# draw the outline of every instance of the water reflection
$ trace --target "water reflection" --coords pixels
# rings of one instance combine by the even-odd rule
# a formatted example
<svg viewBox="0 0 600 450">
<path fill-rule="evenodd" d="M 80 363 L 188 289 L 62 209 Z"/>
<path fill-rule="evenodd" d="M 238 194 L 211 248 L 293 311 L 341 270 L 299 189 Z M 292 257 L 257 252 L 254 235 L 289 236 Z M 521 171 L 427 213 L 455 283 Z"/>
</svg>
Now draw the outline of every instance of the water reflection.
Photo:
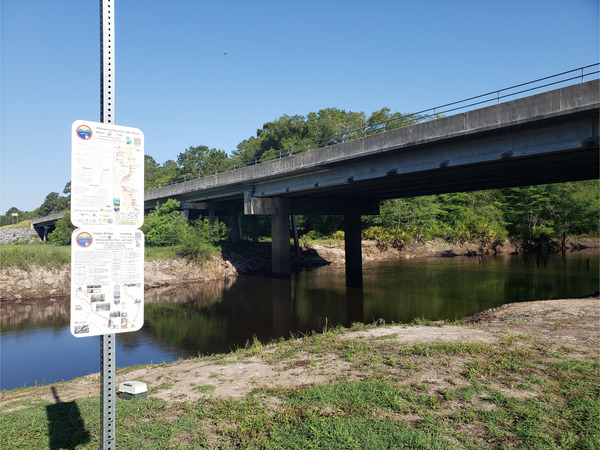
<svg viewBox="0 0 600 450">
<path fill-rule="evenodd" d="M 533 256 L 506 256 L 491 258 L 483 264 L 476 258 L 420 259 L 364 264 L 363 288 L 346 287 L 344 267 L 324 267 L 294 275 L 290 281 L 259 276 L 245 276 L 229 282 L 159 289 L 147 292 L 145 302 L 145 326 L 138 332 L 117 334 L 117 366 L 124 366 L 174 360 L 191 356 L 224 352 L 247 345 L 255 336 L 262 341 L 289 336 L 291 332 L 322 331 L 327 321 L 330 327 L 336 324 L 349 325 L 354 322 L 372 322 L 380 318 L 388 322 L 407 322 L 417 317 L 432 319 L 461 318 L 508 302 L 586 296 L 598 290 L 598 251 L 573 253 L 564 258 L 556 254 L 543 261 Z M 43 381 L 53 382 L 99 371 L 99 340 L 95 338 L 73 338 L 69 330 L 69 298 L 54 301 L 0 302 L 2 388 L 8 389 Z"/>
</svg>

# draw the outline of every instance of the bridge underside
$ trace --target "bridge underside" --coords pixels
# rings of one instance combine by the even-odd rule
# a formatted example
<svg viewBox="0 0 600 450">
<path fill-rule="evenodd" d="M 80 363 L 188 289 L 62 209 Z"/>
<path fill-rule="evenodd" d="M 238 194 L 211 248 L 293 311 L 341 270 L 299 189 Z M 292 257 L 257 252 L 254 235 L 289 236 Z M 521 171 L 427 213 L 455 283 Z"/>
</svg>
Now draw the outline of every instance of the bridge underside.
<svg viewBox="0 0 600 450">
<path fill-rule="evenodd" d="M 549 154 L 515 158 L 508 157 L 491 163 L 480 163 L 451 167 L 447 167 L 403 174 L 398 174 L 392 170 L 384 177 L 359 181 L 347 180 L 342 191 L 338 185 L 288 194 L 280 194 L 277 198 L 289 200 L 290 211 L 297 214 L 310 212 L 319 213 L 324 202 L 332 205 L 330 212 L 341 200 L 355 205 L 371 205 L 371 201 L 376 200 L 411 197 L 447 193 L 534 185 L 595 179 L 599 178 L 600 156 L 598 143 L 596 145 Z M 266 203 L 274 202 L 269 197 Z"/>
<path fill-rule="evenodd" d="M 274 272 L 286 273 L 289 260 L 289 214 L 341 214 L 345 217 L 347 265 L 359 267 L 360 232 L 356 233 L 356 223 L 360 224 L 360 215 L 377 214 L 380 200 L 387 199 L 592 179 L 599 178 L 599 111 L 600 81 L 594 80 L 543 93 L 394 130 L 201 179 L 193 180 L 147 193 L 146 203 L 174 198 L 194 204 L 196 208 L 210 210 L 225 208 L 249 215 L 271 215 L 274 241 Z"/>
<path fill-rule="evenodd" d="M 379 214 L 379 200 L 446 193 L 595 179 L 599 177 L 600 157 L 598 141 L 591 140 L 587 146 L 549 154 L 520 157 L 515 158 L 508 154 L 493 162 L 477 163 L 459 166 L 451 166 L 397 175 L 393 169 L 383 177 L 363 180 L 347 180 L 342 186 L 335 185 L 280 194 L 275 197 L 257 197 L 246 190 L 244 200 L 234 198 L 230 201 L 186 203 L 184 207 L 209 210 L 214 209 L 242 210 L 249 215 L 271 215 L 273 251 L 273 275 L 285 275 L 290 273 L 290 225 L 289 216 L 299 214 L 336 214 L 344 216 L 346 244 L 346 267 L 348 284 L 360 284 L 362 280 L 362 268 L 360 244 L 360 215 Z"/>
</svg>

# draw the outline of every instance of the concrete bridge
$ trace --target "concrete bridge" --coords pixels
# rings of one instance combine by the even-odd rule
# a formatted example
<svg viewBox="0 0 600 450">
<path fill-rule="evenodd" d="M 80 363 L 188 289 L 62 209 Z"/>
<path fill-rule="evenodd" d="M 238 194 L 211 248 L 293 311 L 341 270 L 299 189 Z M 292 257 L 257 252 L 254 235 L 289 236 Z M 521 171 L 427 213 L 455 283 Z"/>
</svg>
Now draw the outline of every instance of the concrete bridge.
<svg viewBox="0 0 600 450">
<path fill-rule="evenodd" d="M 599 178 L 599 133 L 600 81 L 594 80 L 495 105 L 470 111 L 239 169 L 160 188 L 145 192 L 145 208 L 150 209 L 170 198 L 180 200 L 189 217 L 203 213 L 213 218 L 217 211 L 226 212 L 232 217 L 232 237 L 240 237 L 235 224 L 243 213 L 252 216 L 267 215 L 271 217 L 273 275 L 290 274 L 290 214 L 338 214 L 344 216 L 347 279 L 349 284 L 362 282 L 361 215 L 378 214 L 380 200 L 434 194 L 581 180 Z M 45 238 L 60 215 L 35 219 L 31 225 Z"/>
<path fill-rule="evenodd" d="M 379 214 L 379 200 L 423 195 L 592 179 L 599 178 L 599 80 L 593 80 L 535 95 L 398 129 L 260 164 L 160 188 L 145 192 L 145 207 L 150 208 L 171 198 L 181 200 L 184 210 L 205 212 L 212 218 L 217 210 L 229 211 L 234 219 L 240 214 L 271 216 L 273 269 L 274 276 L 290 274 L 290 214 L 344 214 L 347 281 L 361 284 L 362 276 L 360 215 Z"/>
<path fill-rule="evenodd" d="M 56 222 L 64 216 L 65 211 L 61 211 L 61 212 L 50 214 L 46 216 L 36 218 L 31 221 L 31 228 L 37 232 L 40 237 L 42 241 L 46 241 L 49 233 L 50 233 L 54 230 L 56 226 Z"/>
</svg>

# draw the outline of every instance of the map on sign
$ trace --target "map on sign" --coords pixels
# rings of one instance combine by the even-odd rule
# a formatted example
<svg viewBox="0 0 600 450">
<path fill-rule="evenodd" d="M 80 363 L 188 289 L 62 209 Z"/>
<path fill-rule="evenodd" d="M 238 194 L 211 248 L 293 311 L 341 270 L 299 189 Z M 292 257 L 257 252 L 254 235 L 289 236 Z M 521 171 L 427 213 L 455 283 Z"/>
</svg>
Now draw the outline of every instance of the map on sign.
<svg viewBox="0 0 600 450">
<path fill-rule="evenodd" d="M 81 120 L 77 120 L 72 124 L 71 135 L 72 160 L 71 167 L 71 220 L 74 225 L 81 227 L 99 225 L 125 225 L 137 227 L 143 225 L 144 213 L 144 135 L 140 129 Z"/>
<path fill-rule="evenodd" d="M 134 227 L 121 227 L 116 230 L 112 227 L 96 227 L 75 230 L 72 235 L 71 290 L 71 331 L 74 336 L 79 337 L 135 331 L 141 328 L 144 322 L 144 234 Z"/>
</svg>

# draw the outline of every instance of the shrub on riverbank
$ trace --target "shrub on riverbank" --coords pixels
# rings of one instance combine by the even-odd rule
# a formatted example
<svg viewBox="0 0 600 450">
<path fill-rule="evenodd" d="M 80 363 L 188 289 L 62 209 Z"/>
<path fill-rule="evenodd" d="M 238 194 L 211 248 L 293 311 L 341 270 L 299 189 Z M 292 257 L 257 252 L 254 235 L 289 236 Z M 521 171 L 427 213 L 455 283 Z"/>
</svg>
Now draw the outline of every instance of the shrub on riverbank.
<svg viewBox="0 0 600 450">
<path fill-rule="evenodd" d="M 226 232 L 224 225 L 217 222 L 211 227 L 206 220 L 199 220 L 192 226 L 186 228 L 177 251 L 178 256 L 191 260 L 204 260 L 221 250 L 216 244 L 222 234 Z"/>
<path fill-rule="evenodd" d="M 208 219 L 200 219 L 190 224 L 182 211 L 178 210 L 181 202 L 171 199 L 148 214 L 141 229 L 145 234 L 146 246 L 150 248 L 155 247 L 172 247 L 174 255 L 192 260 L 204 260 L 221 249 L 216 245 L 220 240 L 227 239 L 228 231 L 225 225 L 217 220 L 214 224 L 210 225 Z"/>
</svg>

